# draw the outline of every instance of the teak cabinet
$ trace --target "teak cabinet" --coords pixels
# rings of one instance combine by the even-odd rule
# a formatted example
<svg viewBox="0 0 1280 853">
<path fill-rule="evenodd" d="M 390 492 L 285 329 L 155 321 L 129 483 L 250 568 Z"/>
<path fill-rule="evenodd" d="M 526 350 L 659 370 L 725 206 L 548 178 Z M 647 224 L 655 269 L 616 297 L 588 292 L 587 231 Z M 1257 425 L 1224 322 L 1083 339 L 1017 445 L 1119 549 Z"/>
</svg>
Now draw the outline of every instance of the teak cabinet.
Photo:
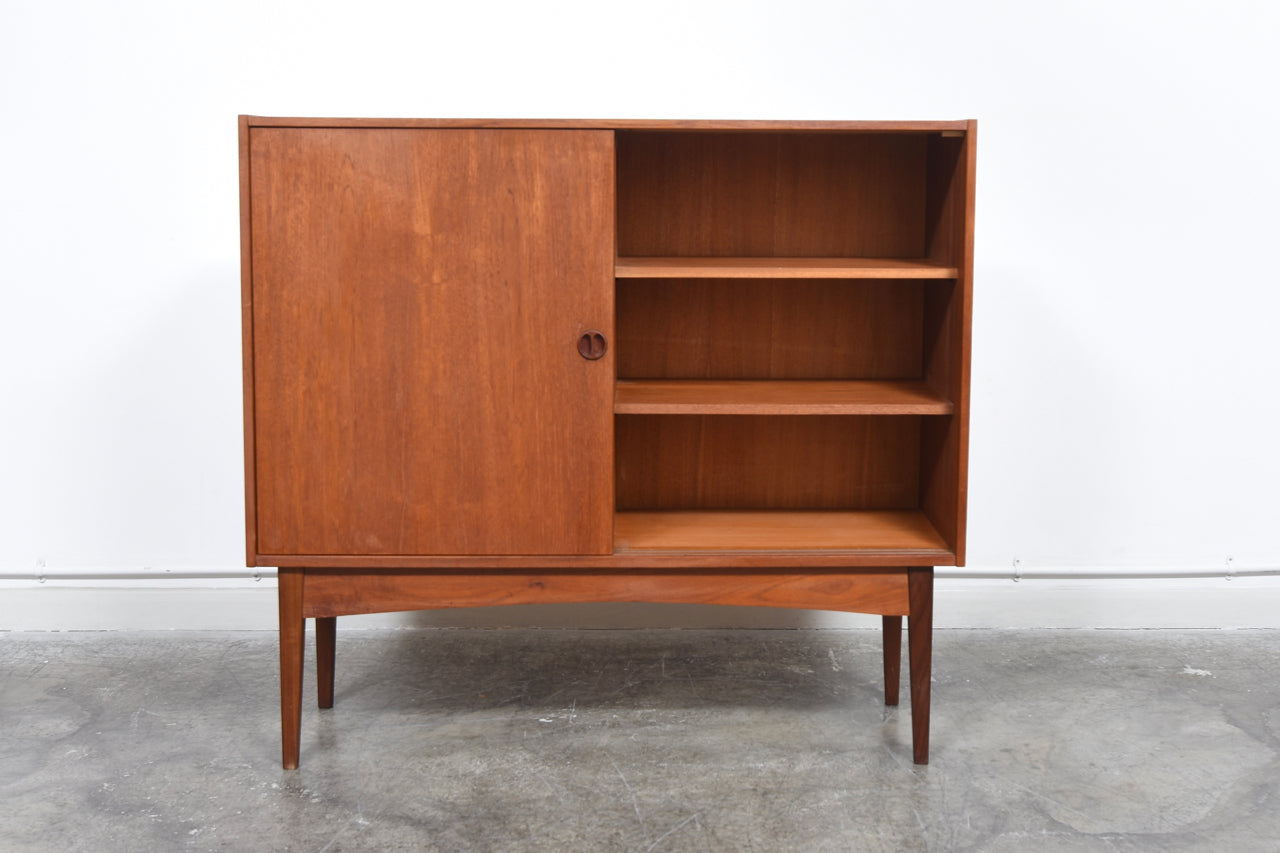
<svg viewBox="0 0 1280 853">
<path fill-rule="evenodd" d="M 304 619 L 316 618 L 320 706 L 333 704 L 335 617 L 354 613 L 539 602 L 694 602 L 867 612 L 883 615 L 886 703 L 897 704 L 902 617 L 908 616 L 914 760 L 927 762 L 933 566 L 964 564 L 975 137 L 975 122 L 750 122 L 347 120 L 240 117 L 247 549 L 249 566 L 279 566 L 283 763 L 295 768 L 299 756 Z"/>
</svg>

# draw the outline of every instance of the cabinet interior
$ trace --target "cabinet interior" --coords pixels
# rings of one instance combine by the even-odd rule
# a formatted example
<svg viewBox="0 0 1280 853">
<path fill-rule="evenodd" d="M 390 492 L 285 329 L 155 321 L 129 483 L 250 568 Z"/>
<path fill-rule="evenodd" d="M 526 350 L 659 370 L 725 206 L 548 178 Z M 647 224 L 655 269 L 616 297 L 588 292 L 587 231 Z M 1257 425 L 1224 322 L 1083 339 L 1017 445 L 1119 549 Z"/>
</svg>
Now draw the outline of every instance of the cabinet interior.
<svg viewBox="0 0 1280 853">
<path fill-rule="evenodd" d="M 958 284 L 964 241 L 963 137 L 938 133 L 832 132 L 819 133 L 619 131 L 616 136 L 617 211 L 615 485 L 616 528 L 631 530 L 631 513 L 662 527 L 663 512 L 684 537 L 693 513 L 705 513 L 708 529 L 722 522 L 722 511 L 741 512 L 744 523 L 791 519 L 804 528 L 807 540 L 779 533 L 776 548 L 858 547 L 848 531 L 870 524 L 867 548 L 919 548 L 921 528 L 933 533 L 936 547 L 960 553 L 960 434 L 962 289 Z M 810 523 L 820 516 L 834 532 L 825 543 Z M 735 547 L 729 534 L 706 547 Z M 664 548 L 661 528 L 647 547 Z M 642 389 L 650 407 L 634 406 Z"/>
</svg>

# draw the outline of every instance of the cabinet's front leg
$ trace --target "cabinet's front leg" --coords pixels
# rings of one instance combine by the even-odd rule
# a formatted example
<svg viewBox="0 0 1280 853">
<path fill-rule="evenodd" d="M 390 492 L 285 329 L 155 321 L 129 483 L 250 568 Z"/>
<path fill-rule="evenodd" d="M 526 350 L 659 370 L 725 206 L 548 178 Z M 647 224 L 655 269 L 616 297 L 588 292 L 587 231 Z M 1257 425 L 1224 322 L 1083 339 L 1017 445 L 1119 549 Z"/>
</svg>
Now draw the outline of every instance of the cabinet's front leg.
<svg viewBox="0 0 1280 853">
<path fill-rule="evenodd" d="M 297 568 L 280 568 L 278 575 L 282 759 L 284 769 L 296 769 L 299 763 L 305 624 L 303 608 L 304 570 Z"/>
<path fill-rule="evenodd" d="M 933 567 L 911 567 L 909 571 L 909 607 L 908 630 L 913 746 L 913 759 L 916 764 L 928 764 L 931 660 L 933 577 L 934 573 Z"/>
<path fill-rule="evenodd" d="M 317 663 L 317 688 L 318 706 L 323 709 L 332 708 L 334 700 L 336 630 L 336 617 L 315 617 L 316 633 Z"/>
<path fill-rule="evenodd" d="M 885 615 L 882 619 L 883 639 L 883 664 L 885 684 L 885 704 L 889 706 L 897 706 L 899 701 L 901 646 L 902 617 Z"/>
</svg>

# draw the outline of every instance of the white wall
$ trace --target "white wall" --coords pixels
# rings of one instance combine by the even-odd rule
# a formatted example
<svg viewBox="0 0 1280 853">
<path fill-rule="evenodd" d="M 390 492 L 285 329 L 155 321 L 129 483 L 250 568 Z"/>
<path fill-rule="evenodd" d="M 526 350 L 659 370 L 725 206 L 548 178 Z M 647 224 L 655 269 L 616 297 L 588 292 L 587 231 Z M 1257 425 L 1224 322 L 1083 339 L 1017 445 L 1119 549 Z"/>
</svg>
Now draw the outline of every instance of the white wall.
<svg viewBox="0 0 1280 853">
<path fill-rule="evenodd" d="M 236 115 L 761 118 L 979 118 L 979 140 L 969 562 L 977 570 L 1166 569 L 1280 569 L 1280 352 L 1275 339 L 1280 283 L 1274 260 L 1279 221 L 1277 5 L 1269 2 L 1165 3 L 886 2 L 434 3 L 253 0 L 207 3 L 7 0 L 0 36 L 0 155 L 7 167 L 0 201 L 3 298 L 0 326 L 0 577 L 77 569 L 89 574 L 155 567 L 237 570 L 243 561 Z M 51 614 L 50 627 L 77 627 Z"/>
</svg>

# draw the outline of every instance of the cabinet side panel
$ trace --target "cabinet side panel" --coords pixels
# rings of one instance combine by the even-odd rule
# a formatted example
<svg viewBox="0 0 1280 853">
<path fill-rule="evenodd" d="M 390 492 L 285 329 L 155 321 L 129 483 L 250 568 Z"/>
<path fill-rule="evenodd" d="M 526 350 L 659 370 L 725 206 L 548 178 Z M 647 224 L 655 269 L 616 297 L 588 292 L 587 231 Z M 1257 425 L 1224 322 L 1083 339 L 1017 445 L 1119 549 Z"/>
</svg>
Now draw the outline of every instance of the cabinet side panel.
<svg viewBox="0 0 1280 853">
<path fill-rule="evenodd" d="M 585 361 L 576 350 L 580 334 L 594 327 L 613 339 L 612 133 L 588 131 L 261 128 L 254 131 L 252 148 L 255 365 L 259 540 L 262 553 L 353 555 L 603 554 L 612 551 L 612 441 L 613 357 Z"/>
<path fill-rule="evenodd" d="M 976 124 L 971 122 L 964 137 L 934 139 L 930 151 L 930 257 L 940 262 L 955 263 L 960 273 L 954 283 L 928 285 L 924 305 L 924 367 L 926 381 L 937 391 L 952 400 L 955 409 L 951 416 L 929 420 L 923 425 L 921 451 L 921 507 L 956 554 L 957 565 L 964 565 L 967 489 L 970 348 L 972 315 L 973 235 L 976 148 Z"/>
<path fill-rule="evenodd" d="M 960 265 L 963 246 L 963 218 L 965 214 L 964 175 L 965 138 L 952 136 L 929 136 L 928 140 L 926 176 L 926 257 L 935 263 L 956 266 Z"/>
<path fill-rule="evenodd" d="M 253 338 L 251 198 L 252 188 L 250 168 L 250 133 L 248 117 L 240 115 L 238 126 L 239 162 L 242 334 L 243 433 L 245 468 L 245 496 L 246 566 L 256 566 L 257 561 L 256 486 L 254 430 Z"/>
</svg>

